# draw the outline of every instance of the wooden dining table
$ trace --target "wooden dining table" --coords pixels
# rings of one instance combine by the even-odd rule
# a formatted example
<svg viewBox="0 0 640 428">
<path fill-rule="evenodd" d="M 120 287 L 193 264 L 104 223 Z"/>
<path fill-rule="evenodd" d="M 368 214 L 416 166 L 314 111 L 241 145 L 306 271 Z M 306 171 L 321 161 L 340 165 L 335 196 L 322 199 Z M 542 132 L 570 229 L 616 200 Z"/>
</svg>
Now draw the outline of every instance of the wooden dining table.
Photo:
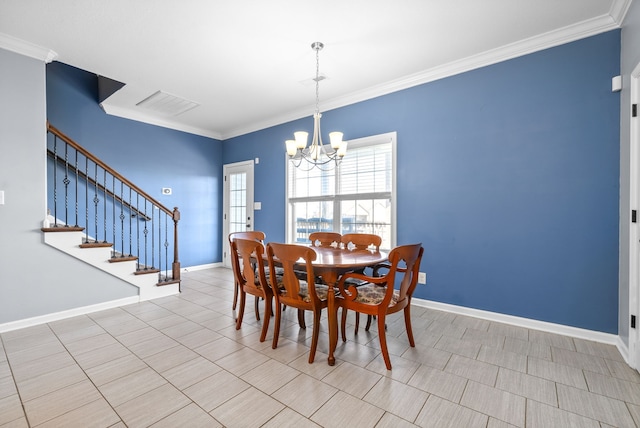
<svg viewBox="0 0 640 428">
<path fill-rule="evenodd" d="M 328 364 L 332 366 L 335 364 L 334 352 L 337 346 L 338 334 L 338 327 L 337 314 L 338 306 L 336 302 L 336 286 L 340 276 L 345 273 L 376 265 L 387 260 L 388 253 L 372 250 L 352 250 L 340 248 L 328 247 L 310 247 L 316 252 L 316 259 L 312 263 L 314 270 L 314 274 L 320 276 L 329 288 L 327 297 L 328 301 L 327 308 L 328 327 L 329 333 L 329 347 Z"/>
</svg>

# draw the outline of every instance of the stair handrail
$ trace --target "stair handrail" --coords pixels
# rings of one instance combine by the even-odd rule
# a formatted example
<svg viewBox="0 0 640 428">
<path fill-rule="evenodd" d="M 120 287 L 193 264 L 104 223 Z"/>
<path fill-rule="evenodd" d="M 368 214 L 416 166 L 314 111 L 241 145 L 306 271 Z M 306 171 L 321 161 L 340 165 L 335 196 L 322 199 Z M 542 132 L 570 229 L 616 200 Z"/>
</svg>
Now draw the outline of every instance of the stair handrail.
<svg viewBox="0 0 640 428">
<path fill-rule="evenodd" d="M 174 234 L 172 272 L 173 280 L 180 281 L 180 263 L 178 257 L 178 222 L 180 219 L 180 213 L 177 206 L 172 211 L 132 182 L 109 166 L 101 160 L 72 139 L 59 130 L 47 120 L 47 130 L 82 154 L 126 185 L 157 206 L 159 210 L 171 217 L 174 223 Z"/>
</svg>

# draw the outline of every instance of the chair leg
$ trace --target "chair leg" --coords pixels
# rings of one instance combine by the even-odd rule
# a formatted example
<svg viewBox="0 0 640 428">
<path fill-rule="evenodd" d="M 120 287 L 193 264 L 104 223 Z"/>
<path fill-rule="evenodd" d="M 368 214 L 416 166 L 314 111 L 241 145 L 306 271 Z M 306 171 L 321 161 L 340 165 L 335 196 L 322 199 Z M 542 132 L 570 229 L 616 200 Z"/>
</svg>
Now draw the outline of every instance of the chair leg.
<svg viewBox="0 0 640 428">
<path fill-rule="evenodd" d="M 304 312 L 306 312 L 302 309 L 298 309 L 298 318 L 299 324 L 302 329 L 306 329 L 306 326 Z"/>
<path fill-rule="evenodd" d="M 408 338 L 411 347 L 415 347 L 415 343 L 413 335 L 412 328 L 410 312 L 410 304 L 409 304 L 405 307 L 404 311 L 405 325 Z"/>
<path fill-rule="evenodd" d="M 240 304 L 238 314 L 236 321 L 236 330 L 240 330 L 242 322 L 245 308 L 246 294 L 242 289 L 240 292 Z"/>
<path fill-rule="evenodd" d="M 264 317 L 261 335 L 260 340 L 260 342 L 264 342 L 265 340 L 268 329 L 269 324 L 272 313 L 272 297 L 266 298 L 264 303 L 265 307 Z"/>
<path fill-rule="evenodd" d="M 385 316 L 378 316 L 378 334 L 380 342 L 381 350 L 385 363 L 387 370 L 391 370 L 392 369 L 386 341 L 385 320 Z"/>
<path fill-rule="evenodd" d="M 368 332 L 370 328 L 373 317 L 372 315 L 368 315 L 367 317 L 367 321 L 366 325 L 365 330 L 366 331 Z"/>
<path fill-rule="evenodd" d="M 256 320 L 259 321 L 260 321 L 259 308 L 259 298 L 257 295 L 255 298 L 255 308 Z"/>
<path fill-rule="evenodd" d="M 235 310 L 237 305 L 238 295 L 239 286 L 237 282 L 234 281 L 234 295 L 233 299 L 232 310 Z"/>
<path fill-rule="evenodd" d="M 314 310 L 313 312 L 314 322 L 312 336 L 312 340 L 309 358 L 309 362 L 310 364 L 314 362 L 316 350 L 318 342 L 319 335 L 320 313 L 320 311 Z"/>
<path fill-rule="evenodd" d="M 279 333 L 282 307 L 278 300 L 276 298 L 276 311 L 275 315 L 274 334 L 272 344 L 272 349 L 276 349 L 277 348 Z"/>
<path fill-rule="evenodd" d="M 356 311 L 355 314 L 355 330 L 354 334 L 356 335 L 358 334 L 359 326 L 360 317 L 360 313 Z"/>
<path fill-rule="evenodd" d="M 348 309 L 343 307 L 342 309 L 341 322 L 341 333 L 343 342 L 346 342 L 346 328 L 347 310 Z M 358 314 L 358 312 L 355 313 Z"/>
</svg>

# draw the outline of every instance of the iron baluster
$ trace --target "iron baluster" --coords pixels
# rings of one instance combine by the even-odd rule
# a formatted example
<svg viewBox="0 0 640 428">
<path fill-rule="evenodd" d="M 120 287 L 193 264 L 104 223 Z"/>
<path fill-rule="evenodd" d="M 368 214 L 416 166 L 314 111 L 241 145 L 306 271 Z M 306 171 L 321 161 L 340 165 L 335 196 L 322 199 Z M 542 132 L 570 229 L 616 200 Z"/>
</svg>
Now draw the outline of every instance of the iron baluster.
<svg viewBox="0 0 640 428">
<path fill-rule="evenodd" d="M 78 224 L 78 189 L 79 175 L 78 154 L 78 150 L 75 150 L 75 204 L 75 228 L 79 227 Z"/>
<path fill-rule="evenodd" d="M 94 216 L 95 230 L 94 243 L 98 243 L 98 205 L 100 201 L 98 197 L 98 167 L 97 163 L 94 163 L 95 167 L 94 180 L 94 200 L 93 198 L 94 206 Z"/>
<path fill-rule="evenodd" d="M 168 249 L 169 245 L 168 238 L 168 216 L 165 212 L 165 244 L 164 242 L 165 250 L 165 281 L 169 280 L 168 279 L 169 266 L 168 263 Z"/>
<path fill-rule="evenodd" d="M 131 258 L 132 254 L 132 223 L 133 213 L 131 208 L 132 206 L 132 189 L 129 185 L 129 208 L 130 212 L 129 219 L 129 255 Z"/>
<path fill-rule="evenodd" d="M 152 202 L 151 213 L 151 265 L 151 269 L 155 268 L 155 227 L 154 229 L 155 221 L 155 206 Z"/>
<path fill-rule="evenodd" d="M 89 222 L 89 208 L 88 204 L 89 180 L 88 166 L 89 159 L 85 156 L 85 175 L 86 179 L 85 190 L 85 239 L 84 243 L 89 243 L 89 226 L 88 228 Z"/>
<path fill-rule="evenodd" d="M 103 223 L 104 227 L 103 234 L 104 239 L 103 240 L 104 243 L 107 243 L 106 235 L 107 233 L 107 182 L 106 184 L 107 176 L 107 172 L 108 171 L 104 170 L 103 177 L 103 212 L 104 216 Z"/>
<path fill-rule="evenodd" d="M 144 253 L 144 270 L 147 270 L 148 265 L 147 262 L 147 256 L 148 234 L 147 219 L 145 214 L 143 235 L 144 233 L 144 245 L 143 249 Z M 144 201 L 145 213 L 147 212 L 147 200 L 145 197 Z"/>
<path fill-rule="evenodd" d="M 115 241 L 116 243 L 116 217 L 115 213 L 116 209 L 116 202 L 115 187 L 116 185 L 115 180 L 115 176 L 112 176 L 112 202 L 113 200 L 112 207 L 112 217 L 113 225 L 112 236 L 114 247 L 112 251 L 112 257 L 115 258 L 116 256 Z"/>
<path fill-rule="evenodd" d="M 54 198 L 54 227 L 57 227 L 57 217 L 58 219 L 57 212 L 57 163 L 58 159 L 57 152 L 57 136 L 54 135 L 53 161 L 53 175 L 54 186 L 53 191 L 54 195 L 53 200 Z"/>
<path fill-rule="evenodd" d="M 138 217 L 136 223 L 136 239 L 137 255 L 136 253 L 137 259 L 136 261 L 137 265 L 137 269 L 135 270 L 140 270 L 140 234 L 139 225 L 141 220 L 140 216 L 139 203 L 139 193 L 136 192 L 136 210 Z"/>
<path fill-rule="evenodd" d="M 121 238 L 121 257 L 125 257 L 124 240 L 124 200 L 123 191 L 124 184 L 121 180 L 120 183 L 120 214 Z M 115 240 L 114 242 L 114 247 L 115 245 Z"/>
<path fill-rule="evenodd" d="M 63 181 L 64 186 L 65 184 L 65 224 L 68 228 L 69 223 L 68 218 L 68 189 L 70 182 L 69 178 L 68 177 L 68 146 L 69 145 L 65 144 L 65 159 L 64 157 L 65 165 L 65 175 Z"/>
</svg>

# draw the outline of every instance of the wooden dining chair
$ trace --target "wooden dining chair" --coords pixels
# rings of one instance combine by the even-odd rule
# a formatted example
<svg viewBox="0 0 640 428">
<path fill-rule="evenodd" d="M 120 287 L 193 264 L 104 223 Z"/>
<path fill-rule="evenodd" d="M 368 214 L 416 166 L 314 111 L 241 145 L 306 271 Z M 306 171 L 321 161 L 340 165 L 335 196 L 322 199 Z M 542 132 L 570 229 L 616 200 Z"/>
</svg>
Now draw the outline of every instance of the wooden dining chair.
<svg viewBox="0 0 640 428">
<path fill-rule="evenodd" d="M 249 240 L 236 238 L 231 243 L 231 248 L 232 258 L 236 260 L 234 264 L 237 268 L 236 277 L 238 281 L 239 287 L 240 306 L 236 322 L 236 330 L 240 329 L 242 324 L 245 307 L 246 295 L 249 294 L 256 297 L 256 303 L 255 307 L 256 319 L 260 320 L 258 305 L 259 298 L 264 299 L 264 317 L 262 323 L 262 329 L 260 338 L 260 342 L 264 342 L 267 333 L 272 311 L 273 292 L 265 274 L 264 259 L 264 246 L 259 240 Z"/>
<path fill-rule="evenodd" d="M 351 310 L 371 316 L 377 316 L 378 334 L 382 353 L 387 369 L 392 370 L 386 340 L 386 332 L 385 327 L 386 315 L 391 314 L 404 310 L 405 327 L 411 348 L 415 346 L 410 317 L 411 298 L 417 284 L 423 250 L 421 244 L 397 246 L 389 254 L 389 263 L 380 268 L 386 270 L 386 274 L 381 276 L 369 276 L 358 273 L 348 273 L 343 275 L 338 284 L 340 297 L 336 299 L 337 304 L 342 307 L 341 329 L 342 339 L 346 342 L 346 326 L 347 311 Z M 346 284 L 349 277 L 362 280 L 367 283 L 357 287 Z M 399 288 L 395 289 L 396 283 L 399 283 Z"/>
<path fill-rule="evenodd" d="M 234 232 L 229 234 L 228 238 L 231 249 L 231 242 L 235 239 L 244 239 L 255 240 L 260 241 L 264 246 L 264 241 L 266 236 L 264 232 L 260 231 L 247 231 L 243 232 Z M 236 309 L 239 289 L 239 285 L 237 281 L 236 282 L 234 276 L 234 294 L 232 308 L 234 310 Z M 233 258 L 232 260 L 232 269 L 233 267 Z"/>
<path fill-rule="evenodd" d="M 364 249 L 374 249 L 378 252 L 383 239 L 379 236 L 374 234 L 354 233 L 342 235 L 342 242 L 345 249 L 355 249 L 359 250 Z"/>
<path fill-rule="evenodd" d="M 330 246 L 339 247 L 341 243 L 342 235 L 336 232 L 314 232 L 309 235 L 309 239 L 311 242 L 311 246 Z"/>
<path fill-rule="evenodd" d="M 315 278 L 312 262 L 316 258 L 316 254 L 312 248 L 293 244 L 267 243 L 267 250 L 268 259 L 270 271 L 274 271 L 277 266 L 281 266 L 283 270 L 283 276 L 271 276 L 271 284 L 272 290 L 279 290 L 274 293 L 276 302 L 274 334 L 272 348 L 277 348 L 281 319 L 282 305 L 298 309 L 298 320 L 301 327 L 305 329 L 304 311 L 313 311 L 313 327 L 312 340 L 309 358 L 309 363 L 313 363 L 318 342 L 320 318 L 322 309 L 327 307 L 327 300 L 328 286 L 301 280 L 296 273 L 295 265 L 300 264 L 302 259 L 305 269 L 306 278 Z"/>
</svg>

